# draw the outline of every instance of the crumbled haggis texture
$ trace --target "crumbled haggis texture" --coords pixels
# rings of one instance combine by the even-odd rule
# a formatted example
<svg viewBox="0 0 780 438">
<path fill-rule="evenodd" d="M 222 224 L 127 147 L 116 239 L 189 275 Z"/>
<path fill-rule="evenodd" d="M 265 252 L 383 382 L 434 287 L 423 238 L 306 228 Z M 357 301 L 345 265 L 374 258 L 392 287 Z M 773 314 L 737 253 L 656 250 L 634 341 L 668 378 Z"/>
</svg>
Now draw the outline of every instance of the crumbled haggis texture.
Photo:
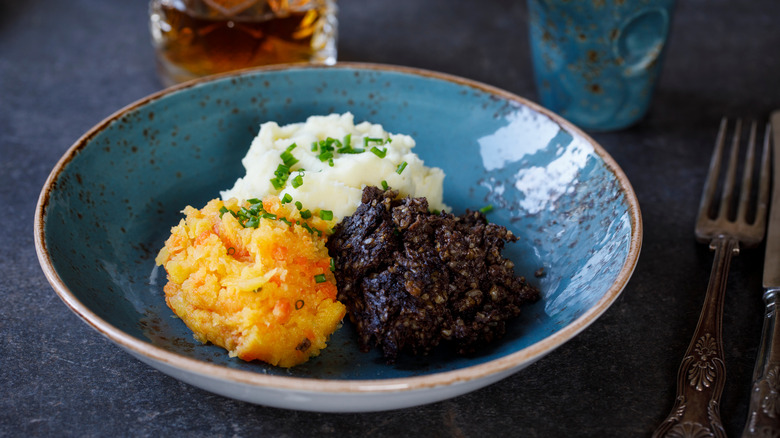
<svg viewBox="0 0 780 438">
<path fill-rule="evenodd" d="M 331 256 L 335 259 L 338 299 L 346 305 L 351 319 L 357 325 L 360 350 L 367 351 L 378 345 L 387 361 L 394 362 L 401 351 L 413 354 L 426 354 L 442 342 L 451 344 L 459 354 L 467 354 L 505 334 L 507 321 L 519 315 L 521 306 L 538 300 L 539 292 L 522 278 L 514 275 L 512 262 L 502 257 L 501 252 L 506 241 L 514 242 L 518 239 L 504 227 L 489 223 L 481 212 L 468 212 L 460 217 L 445 213 L 430 214 L 426 198 L 397 199 L 397 192 L 366 186 L 358 210 L 337 225 L 327 244 Z"/>
</svg>

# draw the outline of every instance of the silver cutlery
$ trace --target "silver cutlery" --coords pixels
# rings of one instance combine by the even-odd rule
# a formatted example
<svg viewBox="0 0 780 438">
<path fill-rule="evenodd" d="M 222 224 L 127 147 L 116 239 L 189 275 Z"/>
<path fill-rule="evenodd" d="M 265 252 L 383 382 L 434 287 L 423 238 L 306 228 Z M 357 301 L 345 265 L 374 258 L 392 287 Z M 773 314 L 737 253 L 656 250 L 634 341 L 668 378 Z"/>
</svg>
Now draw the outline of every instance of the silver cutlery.
<svg viewBox="0 0 780 438">
<path fill-rule="evenodd" d="M 772 197 L 767 236 L 763 280 L 765 308 L 763 328 L 753 379 L 748 417 L 741 437 L 780 437 L 780 325 L 778 325 L 777 312 L 780 301 L 780 177 L 777 172 L 780 167 L 780 111 L 775 111 L 770 117 L 773 139 L 773 161 L 774 173 Z"/>
<path fill-rule="evenodd" d="M 721 122 L 698 212 L 695 233 L 697 241 L 708 244 L 714 251 L 714 262 L 701 314 L 696 329 L 680 366 L 677 378 L 677 395 L 671 412 L 654 433 L 653 437 L 726 437 L 720 418 L 720 398 L 725 382 L 725 366 L 722 333 L 723 304 L 729 268 L 732 256 L 738 254 L 740 248 L 757 246 L 762 241 L 765 232 L 770 170 L 768 154 L 769 149 L 768 132 L 765 138 L 760 166 L 758 191 L 756 201 L 751 203 L 755 176 L 756 140 L 756 122 L 751 126 L 739 196 L 736 206 L 734 196 L 738 186 L 737 175 L 742 123 L 738 119 L 735 124 L 721 196 L 717 197 L 726 139 L 728 121 L 724 118 Z"/>
</svg>

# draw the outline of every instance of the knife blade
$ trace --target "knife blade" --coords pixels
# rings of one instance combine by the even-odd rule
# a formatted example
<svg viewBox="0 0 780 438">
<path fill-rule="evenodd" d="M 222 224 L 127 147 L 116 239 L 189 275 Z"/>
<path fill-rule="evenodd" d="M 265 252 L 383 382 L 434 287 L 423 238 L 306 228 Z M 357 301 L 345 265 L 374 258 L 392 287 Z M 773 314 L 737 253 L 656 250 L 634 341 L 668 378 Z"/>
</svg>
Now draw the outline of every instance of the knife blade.
<svg viewBox="0 0 780 438">
<path fill-rule="evenodd" d="M 768 222 L 765 259 L 764 265 L 763 282 L 764 288 L 776 288 L 780 287 L 780 178 L 777 174 L 777 169 L 780 169 L 780 128 L 780 111 L 774 111 L 770 118 L 773 141 L 773 186 L 770 204 L 770 210 Z"/>
</svg>

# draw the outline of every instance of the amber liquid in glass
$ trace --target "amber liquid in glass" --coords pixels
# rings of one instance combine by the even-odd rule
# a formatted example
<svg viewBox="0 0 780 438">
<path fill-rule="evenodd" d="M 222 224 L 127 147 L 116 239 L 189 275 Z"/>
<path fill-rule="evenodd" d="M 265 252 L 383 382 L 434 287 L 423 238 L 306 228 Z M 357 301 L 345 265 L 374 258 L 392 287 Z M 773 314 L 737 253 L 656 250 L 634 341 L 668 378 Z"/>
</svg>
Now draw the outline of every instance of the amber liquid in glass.
<svg viewBox="0 0 780 438">
<path fill-rule="evenodd" d="M 313 56 L 320 48 L 313 46 L 313 38 L 322 26 L 321 13 L 316 9 L 289 12 L 281 16 L 270 14 L 260 18 L 250 18 L 200 17 L 173 7 L 162 5 L 160 15 L 167 24 L 161 36 L 158 52 L 162 62 L 183 70 L 182 74 L 195 77 L 260 65 L 311 61 Z"/>
</svg>

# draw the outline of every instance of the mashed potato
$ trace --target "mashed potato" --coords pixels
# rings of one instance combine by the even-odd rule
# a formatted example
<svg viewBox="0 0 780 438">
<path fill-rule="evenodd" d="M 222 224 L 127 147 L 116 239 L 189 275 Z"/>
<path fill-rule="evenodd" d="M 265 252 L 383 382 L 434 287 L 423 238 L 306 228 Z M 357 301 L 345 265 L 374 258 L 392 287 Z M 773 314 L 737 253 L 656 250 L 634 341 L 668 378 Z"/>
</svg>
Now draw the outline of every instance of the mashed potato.
<svg viewBox="0 0 780 438">
<path fill-rule="evenodd" d="M 164 266 L 168 274 L 168 282 L 164 289 L 167 304 L 193 332 L 197 340 L 222 346 L 232 355 L 248 361 L 257 359 L 283 367 L 291 367 L 319 354 L 330 336 L 340 325 L 345 313 L 345 306 L 336 300 L 337 288 L 322 234 L 333 224 L 316 216 L 302 218 L 300 210 L 272 196 L 259 201 L 239 205 L 237 200 L 213 200 L 200 210 L 189 206 L 184 210 L 186 217 L 174 228 L 155 262 Z M 259 210 L 258 203 L 263 207 L 254 224 L 242 223 L 241 207 Z"/>
<path fill-rule="evenodd" d="M 352 113 L 308 117 L 307 122 L 280 126 L 274 122 L 264 123 L 242 162 L 246 170 L 246 176 L 238 179 L 232 189 L 221 192 L 222 199 L 236 198 L 242 200 L 266 196 L 270 194 L 282 197 L 289 195 L 315 212 L 323 209 L 332 211 L 336 222 L 353 213 L 361 201 L 362 189 L 367 186 L 388 186 L 399 191 L 400 196 L 426 197 L 432 210 L 449 210 L 442 200 L 443 170 L 427 167 L 412 150 L 415 145 L 414 139 L 406 135 L 387 133 L 380 125 L 363 122 L 356 125 Z"/>
</svg>

